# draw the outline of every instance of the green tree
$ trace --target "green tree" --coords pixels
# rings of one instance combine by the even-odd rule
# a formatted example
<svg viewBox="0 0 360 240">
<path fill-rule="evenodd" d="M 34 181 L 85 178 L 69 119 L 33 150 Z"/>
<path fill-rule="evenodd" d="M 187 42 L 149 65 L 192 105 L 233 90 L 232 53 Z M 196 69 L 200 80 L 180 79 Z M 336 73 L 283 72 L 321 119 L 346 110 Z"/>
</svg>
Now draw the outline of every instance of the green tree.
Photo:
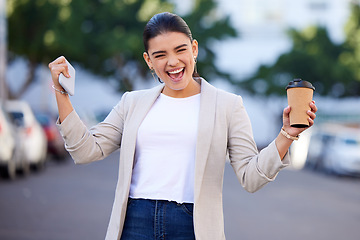
<svg viewBox="0 0 360 240">
<path fill-rule="evenodd" d="M 16 56 L 21 56 L 27 59 L 29 64 L 27 78 L 24 84 L 18 92 L 8 94 L 13 98 L 19 98 L 34 80 L 36 68 L 41 64 L 46 64 L 61 55 L 65 55 L 71 62 L 75 62 L 84 68 L 98 75 L 114 77 L 118 81 L 120 90 L 131 90 L 134 78 L 148 76 L 148 70 L 142 58 L 143 47 L 142 40 L 142 31 L 149 18 L 159 12 L 174 10 L 174 5 L 166 0 L 100 0 L 96 1 L 84 0 L 36 0 L 32 1 L 26 0 L 14 0 L 8 2 L 9 50 Z M 216 6 L 214 0 L 197 0 L 193 11 L 185 17 L 193 31 L 194 36 L 200 41 L 200 57 L 205 63 L 199 63 L 199 72 L 206 72 L 205 76 L 219 76 L 231 78 L 230 76 L 218 70 L 214 63 L 215 55 L 209 46 L 212 39 L 220 39 L 226 36 L 236 36 L 236 32 L 230 25 L 228 18 L 214 18 L 213 14 Z M 209 68 L 205 69 L 204 64 Z"/>
<path fill-rule="evenodd" d="M 316 93 L 326 96 L 340 97 L 353 96 L 359 96 L 360 92 L 360 73 L 358 69 L 360 61 L 360 49 L 359 45 L 360 41 L 360 14 L 359 5 L 356 4 L 352 6 L 352 13 L 347 24 L 347 37 L 345 42 L 340 44 L 333 43 L 329 37 L 327 30 L 323 27 L 315 26 L 309 27 L 302 31 L 297 31 L 293 29 L 288 31 L 289 35 L 292 40 L 293 46 L 290 51 L 279 56 L 276 62 L 272 66 L 261 65 L 253 76 L 239 83 L 239 85 L 253 93 L 282 95 L 286 93 L 284 89 L 289 81 L 295 78 L 300 78 L 312 82 L 316 89 Z"/>
<path fill-rule="evenodd" d="M 360 3 L 353 1 L 353 4 L 351 6 L 352 11 L 349 19 L 345 26 L 345 33 L 346 39 L 344 45 L 348 50 L 343 52 L 340 59 L 345 65 L 349 67 L 354 74 L 355 78 L 353 79 L 359 82 L 360 80 L 360 72 L 359 68 L 360 64 Z M 358 88 L 358 92 L 360 91 Z"/>
</svg>

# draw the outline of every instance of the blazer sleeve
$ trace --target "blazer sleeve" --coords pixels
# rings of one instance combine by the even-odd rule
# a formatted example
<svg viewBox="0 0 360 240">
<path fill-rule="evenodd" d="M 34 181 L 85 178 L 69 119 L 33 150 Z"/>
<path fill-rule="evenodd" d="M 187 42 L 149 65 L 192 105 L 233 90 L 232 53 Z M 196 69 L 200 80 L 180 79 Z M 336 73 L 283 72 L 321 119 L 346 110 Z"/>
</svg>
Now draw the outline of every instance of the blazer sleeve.
<svg viewBox="0 0 360 240">
<path fill-rule="evenodd" d="M 125 99 L 127 94 L 125 93 L 120 101 L 112 110 L 102 123 L 100 123 L 89 129 L 85 125 L 81 120 L 75 111 L 71 112 L 64 120 L 61 124 L 57 122 L 58 128 L 65 142 L 66 149 L 73 159 L 76 164 L 90 163 L 94 161 L 101 160 L 116 150 L 120 148 L 121 141 L 124 123 L 124 111 Z"/>
<path fill-rule="evenodd" d="M 289 165 L 290 161 L 288 152 L 282 161 L 281 160 L 274 141 L 269 144 L 266 148 L 258 152 L 256 144 L 253 138 L 251 123 L 240 96 L 237 96 L 233 109 L 231 118 L 230 119 L 228 137 L 228 149 L 230 162 L 242 186 L 249 192 L 255 192 L 269 182 L 274 180 L 280 170 Z"/>
</svg>

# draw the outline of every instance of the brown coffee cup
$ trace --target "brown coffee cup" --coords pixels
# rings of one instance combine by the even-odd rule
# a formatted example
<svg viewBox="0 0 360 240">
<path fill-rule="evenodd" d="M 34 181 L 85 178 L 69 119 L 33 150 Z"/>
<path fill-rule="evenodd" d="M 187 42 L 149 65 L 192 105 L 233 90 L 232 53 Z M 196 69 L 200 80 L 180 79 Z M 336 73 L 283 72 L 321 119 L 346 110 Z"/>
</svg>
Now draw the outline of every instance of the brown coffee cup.
<svg viewBox="0 0 360 240">
<path fill-rule="evenodd" d="M 288 103 L 291 108 L 290 115 L 290 124 L 292 127 L 301 128 L 308 127 L 309 125 L 307 111 L 311 109 L 309 105 L 312 100 L 315 88 L 310 82 L 299 79 L 295 79 L 290 82 L 286 88 L 287 94 Z"/>
</svg>

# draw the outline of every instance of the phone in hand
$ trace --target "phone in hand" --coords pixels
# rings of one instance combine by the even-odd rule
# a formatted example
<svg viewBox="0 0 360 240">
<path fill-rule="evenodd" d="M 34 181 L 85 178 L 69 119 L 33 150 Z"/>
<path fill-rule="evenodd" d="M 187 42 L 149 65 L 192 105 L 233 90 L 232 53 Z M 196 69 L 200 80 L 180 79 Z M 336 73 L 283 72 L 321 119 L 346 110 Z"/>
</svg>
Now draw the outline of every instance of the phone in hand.
<svg viewBox="0 0 360 240">
<path fill-rule="evenodd" d="M 75 92 L 75 70 L 73 66 L 66 60 L 66 64 L 67 64 L 70 77 L 69 78 L 65 77 L 62 73 L 59 75 L 59 82 L 60 84 L 65 90 L 69 95 L 73 96 Z"/>
</svg>

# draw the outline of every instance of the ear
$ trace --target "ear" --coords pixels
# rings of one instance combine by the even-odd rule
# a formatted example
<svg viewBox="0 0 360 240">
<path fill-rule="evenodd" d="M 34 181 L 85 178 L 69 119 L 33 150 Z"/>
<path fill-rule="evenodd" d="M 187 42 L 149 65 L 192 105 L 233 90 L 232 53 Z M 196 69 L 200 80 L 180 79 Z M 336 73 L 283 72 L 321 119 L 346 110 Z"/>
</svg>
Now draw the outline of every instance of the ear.
<svg viewBox="0 0 360 240">
<path fill-rule="evenodd" d="M 149 56 L 147 52 L 144 52 L 143 55 L 143 57 L 149 68 L 152 69 L 152 63 Z"/>
<path fill-rule="evenodd" d="M 193 55 L 196 59 L 198 55 L 198 42 L 195 38 L 192 42 L 192 49 Z"/>
</svg>

